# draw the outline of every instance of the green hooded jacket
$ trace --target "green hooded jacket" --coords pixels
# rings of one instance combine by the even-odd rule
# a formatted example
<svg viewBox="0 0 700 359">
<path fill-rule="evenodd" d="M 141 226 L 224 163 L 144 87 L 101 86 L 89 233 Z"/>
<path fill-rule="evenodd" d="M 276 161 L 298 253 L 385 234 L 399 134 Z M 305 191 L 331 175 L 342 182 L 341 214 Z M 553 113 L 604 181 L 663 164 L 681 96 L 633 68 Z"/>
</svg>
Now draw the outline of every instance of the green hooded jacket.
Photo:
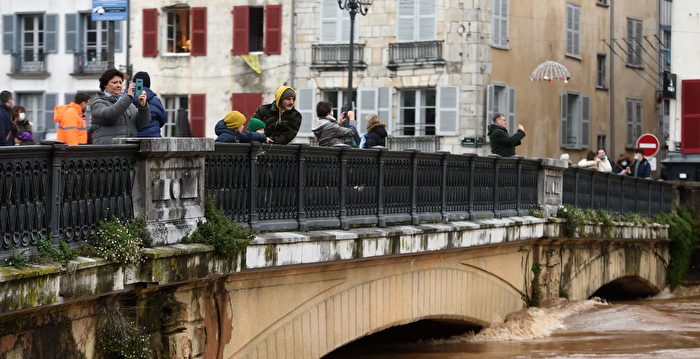
<svg viewBox="0 0 700 359">
<path fill-rule="evenodd" d="M 287 110 L 280 105 L 282 95 L 285 91 L 290 90 L 296 95 L 293 89 L 287 86 L 282 86 L 276 91 L 275 100 L 272 104 L 263 104 L 258 108 L 253 116 L 263 121 L 266 125 L 265 134 L 274 141 L 275 144 L 280 144 L 285 145 L 293 141 L 300 128 L 302 120 L 301 114 L 294 108 Z"/>
<path fill-rule="evenodd" d="M 509 136 L 507 130 L 495 124 L 491 124 L 488 128 L 488 134 L 491 144 L 491 151 L 493 154 L 497 154 L 504 157 L 510 157 L 515 155 L 515 147 L 521 144 L 521 140 L 525 137 L 525 133 L 519 129 L 513 136 Z"/>
</svg>

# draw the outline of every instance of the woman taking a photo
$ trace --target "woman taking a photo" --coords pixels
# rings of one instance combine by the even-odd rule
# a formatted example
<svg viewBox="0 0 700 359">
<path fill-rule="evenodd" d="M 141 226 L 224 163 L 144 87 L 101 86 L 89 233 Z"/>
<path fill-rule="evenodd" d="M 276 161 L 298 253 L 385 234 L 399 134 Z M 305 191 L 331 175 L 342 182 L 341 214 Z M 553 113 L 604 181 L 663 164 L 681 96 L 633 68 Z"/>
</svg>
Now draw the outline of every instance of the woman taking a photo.
<svg viewBox="0 0 700 359">
<path fill-rule="evenodd" d="M 122 93 L 124 76 L 121 72 L 115 69 L 109 69 L 102 74 L 99 80 L 102 93 L 92 98 L 89 103 L 92 115 L 93 144 L 111 144 L 113 138 L 137 137 L 138 130 L 150 123 L 150 110 L 147 104 L 147 95 L 144 90 L 138 97 L 138 108 L 132 103 L 135 96 L 135 83 L 130 83 L 126 94 Z"/>
</svg>

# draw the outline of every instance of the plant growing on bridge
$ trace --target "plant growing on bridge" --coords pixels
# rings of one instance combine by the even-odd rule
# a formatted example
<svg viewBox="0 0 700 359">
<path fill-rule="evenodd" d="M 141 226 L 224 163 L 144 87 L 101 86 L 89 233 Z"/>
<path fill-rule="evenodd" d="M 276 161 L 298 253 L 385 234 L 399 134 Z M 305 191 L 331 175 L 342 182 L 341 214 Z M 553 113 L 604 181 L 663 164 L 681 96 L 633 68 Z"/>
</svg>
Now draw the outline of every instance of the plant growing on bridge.
<svg viewBox="0 0 700 359">
<path fill-rule="evenodd" d="M 567 204 L 560 208 L 557 212 L 557 217 L 561 218 L 566 220 L 566 237 L 575 237 L 578 233 L 580 227 L 585 221 L 586 217 L 585 212 L 577 208 Z"/>
<path fill-rule="evenodd" d="M 189 236 L 183 239 L 183 243 L 201 243 L 214 246 L 216 255 L 221 258 L 226 259 L 235 259 L 248 245 L 255 236 L 255 231 L 229 220 L 221 210 L 217 208 L 213 199 L 209 198 L 205 202 L 205 212 L 206 222 L 198 221 L 197 229 Z"/>
<path fill-rule="evenodd" d="M 39 253 L 39 259 L 41 259 L 56 262 L 65 262 L 77 258 L 78 254 L 76 249 L 72 248 L 68 243 L 62 240 L 59 243 L 58 247 L 54 247 L 50 236 L 46 238 L 39 240 L 37 244 L 37 248 Z"/>
<path fill-rule="evenodd" d="M 136 324 L 133 320 L 126 318 L 123 313 L 122 306 L 117 302 L 112 300 L 108 300 L 100 306 L 99 315 L 100 313 L 96 334 L 96 348 L 101 358 L 128 359 L 154 358 L 154 353 L 150 346 L 150 340 L 148 335 L 142 333 L 143 329 Z"/>
<path fill-rule="evenodd" d="M 88 239 L 88 246 L 82 250 L 87 255 L 95 255 L 123 265 L 132 265 L 142 262 L 141 249 L 149 241 L 144 234 L 145 224 L 145 220 L 139 219 L 129 222 L 123 221 L 113 217 L 109 221 L 99 221 L 97 233 Z"/>
<path fill-rule="evenodd" d="M 689 208 L 680 206 L 674 213 L 659 213 L 655 218 L 656 222 L 669 225 L 668 233 L 671 240 L 669 247 L 670 261 L 669 259 L 667 280 L 672 289 L 677 287 L 682 281 L 690 266 L 691 259 L 695 248 L 699 241 L 700 227 L 700 217 Z"/>
<path fill-rule="evenodd" d="M 530 295 L 527 299 L 527 303 L 528 307 L 538 307 L 541 305 L 541 301 L 542 297 L 541 288 L 539 280 L 540 272 L 541 274 L 542 266 L 538 263 L 533 263 L 531 270 L 533 274 L 533 277 L 531 281 Z"/>
<path fill-rule="evenodd" d="M 11 266 L 19 269 L 26 268 L 29 263 L 29 257 L 26 249 L 18 249 L 20 250 L 15 249 L 12 256 L 9 257 L 4 260 L 4 266 Z"/>
</svg>

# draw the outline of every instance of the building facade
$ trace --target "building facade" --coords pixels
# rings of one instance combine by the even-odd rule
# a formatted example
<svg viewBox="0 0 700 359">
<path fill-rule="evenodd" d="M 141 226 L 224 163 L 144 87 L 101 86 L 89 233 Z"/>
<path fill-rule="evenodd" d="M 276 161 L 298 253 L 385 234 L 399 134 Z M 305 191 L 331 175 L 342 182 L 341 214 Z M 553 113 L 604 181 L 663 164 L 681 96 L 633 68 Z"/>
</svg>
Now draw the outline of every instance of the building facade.
<svg viewBox="0 0 700 359">
<path fill-rule="evenodd" d="M 90 93 L 99 93 L 99 76 L 108 66 L 108 21 L 91 21 L 91 0 L 68 0 L 62 1 L 32 0 L 30 1 L 3 1 L 0 10 L 2 14 L 2 53 L 0 57 L 0 81 L 2 88 L 13 92 L 16 105 L 25 107 L 27 115 L 33 126 L 35 141 L 55 136 L 55 125 L 53 119 L 53 113 L 55 105 L 71 102 L 76 91 L 84 91 Z M 114 65 L 120 68 L 126 69 L 126 47 L 125 22 L 115 22 Z"/>
</svg>

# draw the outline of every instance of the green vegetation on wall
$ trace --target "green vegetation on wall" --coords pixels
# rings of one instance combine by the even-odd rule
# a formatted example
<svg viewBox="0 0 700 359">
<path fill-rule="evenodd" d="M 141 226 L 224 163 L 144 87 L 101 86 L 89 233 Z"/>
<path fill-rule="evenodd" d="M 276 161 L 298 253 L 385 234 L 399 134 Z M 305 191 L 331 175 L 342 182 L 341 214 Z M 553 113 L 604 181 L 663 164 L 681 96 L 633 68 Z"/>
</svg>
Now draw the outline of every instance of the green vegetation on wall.
<svg viewBox="0 0 700 359">
<path fill-rule="evenodd" d="M 235 259 L 245 249 L 255 236 L 255 231 L 229 220 L 221 210 L 217 208 L 213 199 L 210 198 L 205 201 L 205 212 L 206 222 L 198 221 L 198 227 L 191 235 L 183 239 L 183 243 L 199 243 L 211 245 L 215 247 L 215 252 L 218 257 L 226 259 Z"/>
<path fill-rule="evenodd" d="M 97 233 L 88 239 L 88 245 L 80 249 L 83 255 L 94 256 L 105 258 L 110 261 L 125 265 L 134 265 L 142 262 L 141 253 L 141 248 L 150 245 L 150 239 L 145 233 L 145 220 L 141 218 L 128 222 L 113 217 L 109 220 L 99 222 Z"/>
<path fill-rule="evenodd" d="M 124 315 L 122 306 L 119 302 L 109 299 L 101 305 L 96 333 L 96 348 L 101 358 L 112 359 L 141 359 L 154 357 L 154 352 L 150 346 L 151 344 L 149 336 L 143 333 L 143 329 L 132 320 L 128 318 Z"/>
<path fill-rule="evenodd" d="M 681 283 L 689 268 L 691 260 L 695 247 L 700 242 L 700 217 L 690 209 L 686 207 L 678 207 L 674 213 L 659 213 L 655 218 L 656 222 L 669 225 L 669 236 L 671 240 L 669 247 L 670 260 L 669 260 L 667 280 L 671 288 L 675 288 Z"/>
</svg>

